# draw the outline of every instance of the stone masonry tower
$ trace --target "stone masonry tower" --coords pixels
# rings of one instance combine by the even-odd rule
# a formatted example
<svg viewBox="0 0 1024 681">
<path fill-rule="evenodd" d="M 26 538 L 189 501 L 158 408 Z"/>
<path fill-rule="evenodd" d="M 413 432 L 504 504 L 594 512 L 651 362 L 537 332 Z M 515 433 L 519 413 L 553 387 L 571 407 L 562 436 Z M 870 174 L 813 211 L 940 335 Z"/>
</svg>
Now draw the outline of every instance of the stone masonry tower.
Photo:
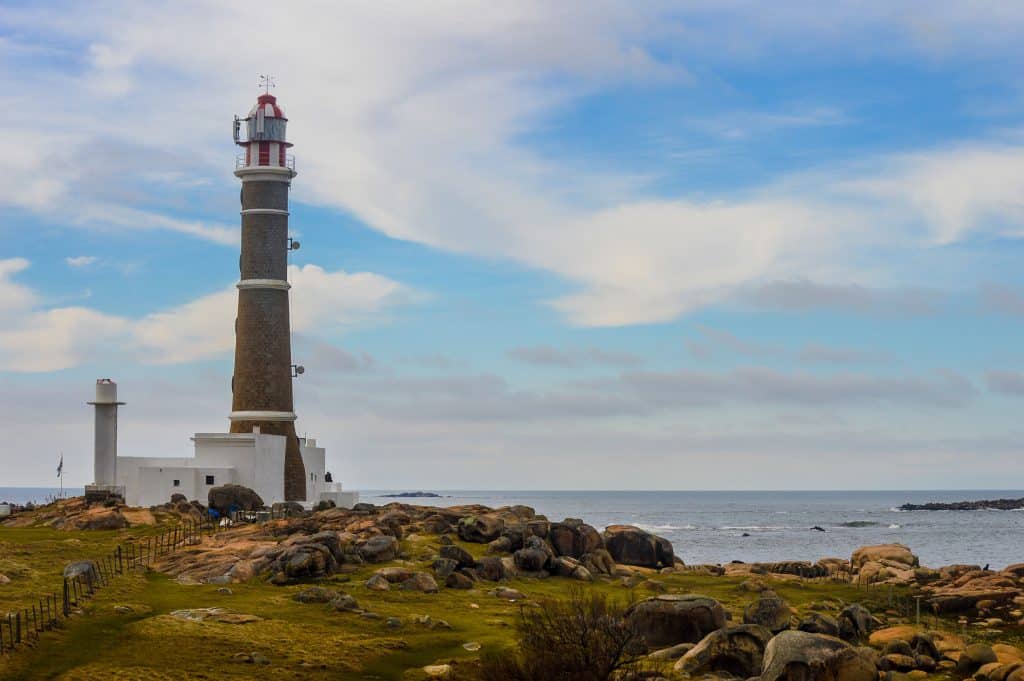
<svg viewBox="0 0 1024 681">
<path fill-rule="evenodd" d="M 232 382 L 233 403 L 230 417 L 232 433 L 247 433 L 258 427 L 261 433 L 281 435 L 287 437 L 284 472 L 284 494 L 287 501 L 304 501 L 306 497 L 306 475 L 294 422 L 289 305 L 289 284 L 287 280 L 287 258 L 290 247 L 288 232 L 288 197 L 291 181 L 295 174 L 293 158 L 286 152 L 292 145 L 286 141 L 287 118 L 267 87 L 245 119 L 235 118 L 234 140 L 245 152 L 237 158 L 235 174 L 241 181 L 241 245 L 234 371 Z"/>
</svg>

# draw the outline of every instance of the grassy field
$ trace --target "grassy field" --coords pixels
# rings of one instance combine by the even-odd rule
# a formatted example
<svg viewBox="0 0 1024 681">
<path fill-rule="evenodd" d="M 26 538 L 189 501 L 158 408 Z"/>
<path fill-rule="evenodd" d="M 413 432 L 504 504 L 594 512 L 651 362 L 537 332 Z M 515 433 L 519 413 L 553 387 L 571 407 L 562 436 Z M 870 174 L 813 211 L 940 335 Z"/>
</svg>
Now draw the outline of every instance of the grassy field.
<svg viewBox="0 0 1024 681">
<path fill-rule="evenodd" d="M 216 585 L 184 585 L 152 571 L 125 575 L 86 603 L 80 616 L 74 617 L 60 630 L 44 634 L 38 644 L 0 658 L 0 679 L 423 679 L 423 665 L 464 660 L 480 655 L 463 647 L 474 642 L 484 650 L 513 644 L 513 626 L 519 606 L 487 593 L 496 585 L 484 583 L 470 591 L 443 589 L 437 595 L 397 590 L 378 592 L 366 589 L 363 583 L 378 566 L 367 566 L 354 573 L 322 580 L 320 585 L 352 594 L 363 609 L 379 614 L 379 620 L 334 610 L 327 604 L 300 604 L 291 597 L 306 585 L 275 587 L 258 580 L 229 586 L 231 593 L 222 593 Z M 0 608 L 19 604 L 18 593 L 30 585 L 34 593 L 59 585 L 59 571 L 68 560 L 106 553 L 120 538 L 117 532 L 64 532 L 21 529 L 0 531 L 4 559 L 22 575 L 0 589 Z M 813 609 L 833 612 L 849 602 L 865 602 L 875 613 L 884 612 L 887 589 L 866 594 L 847 584 L 763 579 L 803 615 Z M 757 596 L 741 586 L 745 579 L 689 574 L 651 575 L 670 593 L 702 593 L 722 601 L 736 622 L 742 620 L 742 609 Z M 177 610 L 215 607 L 262 618 L 246 624 L 188 621 L 170 614 Z M 512 580 L 509 585 L 534 598 L 563 595 L 570 582 L 562 578 Z M 601 590 L 624 602 L 653 595 L 646 587 L 626 588 L 618 579 L 591 583 L 585 588 Z M 435 550 L 434 537 L 420 537 L 403 543 L 412 560 L 398 563 L 421 569 Z M 270 665 L 243 664 L 231 660 L 237 652 L 265 655 Z M 391 629 L 385 620 L 394 617 L 402 624 Z M 479 554 L 480 545 L 461 544 L 465 548 Z M 444 619 L 449 628 L 430 625 Z"/>
</svg>

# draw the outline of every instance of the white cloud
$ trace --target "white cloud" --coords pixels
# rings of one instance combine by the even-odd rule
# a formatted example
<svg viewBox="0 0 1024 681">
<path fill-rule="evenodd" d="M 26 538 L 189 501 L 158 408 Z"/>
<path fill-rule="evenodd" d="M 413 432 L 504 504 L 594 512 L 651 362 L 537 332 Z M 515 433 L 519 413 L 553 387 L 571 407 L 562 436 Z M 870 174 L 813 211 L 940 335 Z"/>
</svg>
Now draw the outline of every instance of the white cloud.
<svg viewBox="0 0 1024 681">
<path fill-rule="evenodd" d="M 0 19 L 28 34 L 63 41 L 88 64 L 85 74 L 9 69 L 0 79 L 0 100 L 13 115 L 0 130 L 12 138 L 33 140 L 14 161 L 13 184 L 0 189 L 0 198 L 91 229 L 166 229 L 229 245 L 237 241 L 237 229 L 218 220 L 184 219 L 167 186 L 192 186 L 196 177 L 211 179 L 210 192 L 227 192 L 231 159 L 224 121 L 252 101 L 253 63 L 273 63 L 301 171 L 295 186 L 298 198 L 346 209 L 388 235 L 462 253 L 505 259 L 559 274 L 576 290 L 549 302 L 573 324 L 609 326 L 667 321 L 747 287 L 799 277 L 835 285 L 855 281 L 890 287 L 911 274 L 877 269 L 868 254 L 881 247 L 912 249 L 959 239 L 994 224 L 1001 234 L 1021 234 L 1022 147 L 998 141 L 875 159 L 857 169 L 841 168 L 790 178 L 734 196 L 654 198 L 645 178 L 598 171 L 534 152 L 519 140 L 579 98 L 611 85 L 659 82 L 694 83 L 688 59 L 751 59 L 764 53 L 829 52 L 889 34 L 894 40 L 870 42 L 872 51 L 925 53 L 1005 51 L 1024 20 L 1020 12 L 991 5 L 991 13 L 966 12 L 955 3 L 935 3 L 926 21 L 885 4 L 840 2 L 810 14 L 801 3 L 690 3 L 681 8 L 660 3 L 434 3 L 429 7 L 352 3 L 247 8 L 197 1 L 145 7 L 127 3 L 105 14 L 90 8 L 9 11 Z M 794 125 L 837 120 L 833 110 L 746 119 L 745 125 Z M 273 24 L 278 52 L 251 38 Z M 67 100 L 91 116 L 63 114 Z"/>
<path fill-rule="evenodd" d="M 45 310 L 35 292 L 10 278 L 30 265 L 26 260 L 0 260 L 0 371 L 43 372 L 68 368 L 90 361 L 133 358 L 142 363 L 175 364 L 225 356 L 234 349 L 233 323 L 237 306 L 237 292 L 233 286 L 169 309 L 134 318 L 113 315 L 82 307 L 57 307 Z M 417 300 L 417 294 L 397 282 L 372 273 L 328 272 L 315 265 L 289 266 L 289 278 L 295 288 L 291 305 L 293 331 L 316 336 L 330 335 L 351 326 L 370 323 L 379 318 L 387 308 Z"/>
<path fill-rule="evenodd" d="M 69 267 L 80 268 L 87 267 L 97 262 L 98 258 L 95 256 L 82 255 L 80 256 L 73 256 L 65 257 L 65 262 Z"/>
</svg>

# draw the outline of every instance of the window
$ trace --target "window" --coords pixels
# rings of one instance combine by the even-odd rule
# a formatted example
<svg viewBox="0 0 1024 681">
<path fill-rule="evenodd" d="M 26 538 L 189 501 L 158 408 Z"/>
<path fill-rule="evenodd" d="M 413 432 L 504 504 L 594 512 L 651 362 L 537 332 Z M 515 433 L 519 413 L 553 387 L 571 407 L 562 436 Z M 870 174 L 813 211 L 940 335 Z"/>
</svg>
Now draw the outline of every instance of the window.
<svg viewBox="0 0 1024 681">
<path fill-rule="evenodd" d="M 173 482 L 173 487 L 180 487 L 180 480 L 178 479 L 174 479 Z"/>
<path fill-rule="evenodd" d="M 205 484 L 208 485 L 214 485 L 215 483 L 215 479 L 213 475 L 206 475 L 205 478 Z"/>
</svg>

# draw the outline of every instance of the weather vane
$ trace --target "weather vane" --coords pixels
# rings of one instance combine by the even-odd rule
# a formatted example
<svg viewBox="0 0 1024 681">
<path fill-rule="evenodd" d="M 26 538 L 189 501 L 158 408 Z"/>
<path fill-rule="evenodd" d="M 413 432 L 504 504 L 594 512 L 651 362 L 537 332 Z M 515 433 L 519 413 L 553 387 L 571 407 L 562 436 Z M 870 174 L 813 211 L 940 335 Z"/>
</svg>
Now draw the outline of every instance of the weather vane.
<svg viewBox="0 0 1024 681">
<path fill-rule="evenodd" d="M 276 87 L 276 83 L 271 75 L 260 74 L 259 79 L 259 87 L 264 88 L 266 93 L 269 94 L 269 90 L 274 87 Z"/>
</svg>

